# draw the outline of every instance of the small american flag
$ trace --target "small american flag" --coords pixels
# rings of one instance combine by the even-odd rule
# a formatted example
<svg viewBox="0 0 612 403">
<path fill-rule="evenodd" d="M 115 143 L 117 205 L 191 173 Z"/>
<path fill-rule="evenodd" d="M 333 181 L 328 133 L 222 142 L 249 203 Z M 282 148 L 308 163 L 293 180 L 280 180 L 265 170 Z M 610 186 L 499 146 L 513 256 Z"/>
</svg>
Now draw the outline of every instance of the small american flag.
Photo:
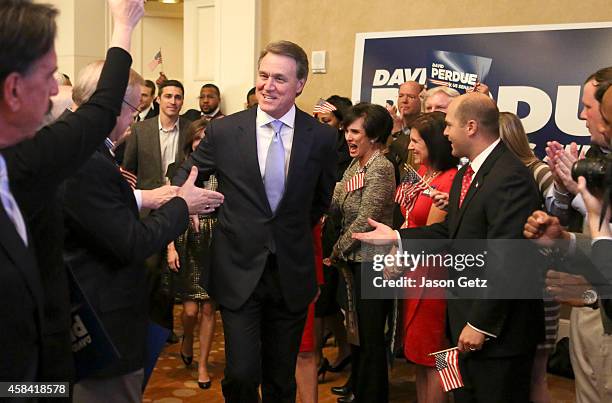
<svg viewBox="0 0 612 403">
<path fill-rule="evenodd" d="M 349 193 L 361 188 L 364 186 L 364 182 L 365 174 L 364 172 L 360 172 L 362 173 L 358 173 L 349 180 L 346 184 L 346 189 L 347 193 Z"/>
<path fill-rule="evenodd" d="M 406 209 L 406 217 L 412 209 L 420 193 L 429 187 L 428 183 L 422 179 L 412 167 L 408 166 L 406 173 L 396 191 L 395 198 L 395 202 Z"/>
<path fill-rule="evenodd" d="M 326 113 L 334 111 L 338 109 L 332 104 L 323 99 L 319 99 L 313 110 L 313 114 L 322 113 Z"/>
<path fill-rule="evenodd" d="M 464 386 L 458 366 L 458 351 L 456 348 L 449 351 L 444 351 L 434 354 L 435 360 L 435 367 L 440 376 L 444 391 L 447 392 Z"/>
<path fill-rule="evenodd" d="M 149 62 L 148 66 L 151 71 L 155 70 L 155 69 L 158 65 L 163 63 L 162 59 L 161 48 L 155 55 L 152 61 L 150 62 Z"/>
</svg>

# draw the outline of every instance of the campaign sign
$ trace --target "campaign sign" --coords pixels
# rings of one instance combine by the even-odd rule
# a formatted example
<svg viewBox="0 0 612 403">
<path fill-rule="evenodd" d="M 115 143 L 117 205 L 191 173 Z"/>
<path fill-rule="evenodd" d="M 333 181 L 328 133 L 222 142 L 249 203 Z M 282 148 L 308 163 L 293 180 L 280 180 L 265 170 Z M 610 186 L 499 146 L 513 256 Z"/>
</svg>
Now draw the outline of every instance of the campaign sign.
<svg viewBox="0 0 612 403">
<path fill-rule="evenodd" d="M 427 86 L 429 88 L 440 86 L 446 86 L 456 90 L 461 93 L 465 93 L 473 89 L 478 82 L 485 82 L 491 66 L 492 59 L 479 56 L 462 54 L 458 53 L 438 50 L 433 50 L 431 53 L 431 63 L 429 63 L 429 72 Z"/>
<path fill-rule="evenodd" d="M 426 85 L 432 67 L 431 53 L 438 50 L 466 55 L 476 55 L 493 60 L 489 73 L 482 82 L 489 86 L 492 97 L 496 100 L 500 110 L 516 113 L 520 117 L 531 142 L 537 144 L 536 153 L 542 158 L 546 141 L 555 139 L 565 145 L 573 141 L 579 144 L 589 144 L 589 134 L 584 122 L 579 120 L 581 88 L 586 78 L 599 69 L 612 65 L 612 58 L 609 48 L 612 41 L 612 23 L 605 23 L 523 26 L 411 31 L 357 34 L 356 41 L 353 74 L 353 101 L 367 101 L 384 105 L 387 99 L 396 100 L 399 85 L 412 79 Z"/>
</svg>

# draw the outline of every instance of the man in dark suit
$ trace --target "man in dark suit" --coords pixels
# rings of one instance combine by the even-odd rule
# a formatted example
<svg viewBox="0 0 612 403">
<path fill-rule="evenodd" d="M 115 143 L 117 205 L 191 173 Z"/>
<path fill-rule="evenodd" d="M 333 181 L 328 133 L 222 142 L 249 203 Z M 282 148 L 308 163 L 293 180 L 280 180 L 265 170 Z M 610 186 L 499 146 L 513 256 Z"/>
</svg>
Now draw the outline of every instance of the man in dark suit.
<svg viewBox="0 0 612 403">
<path fill-rule="evenodd" d="M 109 3 L 114 22 L 114 29 L 99 87 L 82 110 L 37 131 L 49 106 L 49 98 L 57 93 L 57 83 L 52 75 L 56 67 L 56 55 L 53 45 L 56 31 L 55 18 L 57 11 L 50 7 L 25 1 L 0 2 L 0 79 L 2 96 L 0 100 L 0 146 L 7 168 L 10 187 L 27 228 L 27 235 L 17 238 L 4 215 L 0 214 L 3 249 L 0 253 L 2 272 L 2 300 L 0 344 L 7 347 L 0 350 L 0 380 L 71 381 L 73 373 L 70 331 L 68 285 L 61 254 L 63 233 L 61 210 L 57 204 L 56 193 L 58 185 L 77 170 L 89 157 L 115 124 L 125 90 L 131 58 L 128 52 L 133 28 L 144 13 L 142 0 L 115 1 Z M 38 262 L 34 264 L 34 253 Z"/>
<path fill-rule="evenodd" d="M 190 121 L 194 121 L 198 119 L 203 118 L 209 121 L 213 119 L 221 118 L 225 116 L 220 110 L 220 91 L 218 87 L 211 83 L 202 85 L 199 97 L 199 110 L 194 109 L 190 109 L 182 116 Z"/>
<path fill-rule="evenodd" d="M 208 213 L 212 210 L 206 207 L 211 202 L 208 196 L 214 192 L 195 187 L 193 183 L 197 174 L 196 169 L 182 188 L 175 188 L 175 197 L 143 219 L 139 219 L 137 202 L 132 189 L 121 173 L 112 156 L 112 145 L 132 121 L 137 110 L 132 109 L 139 96 L 142 77 L 132 70 L 122 109 L 116 125 L 106 141 L 74 176 L 64 182 L 60 195 L 64 208 L 66 235 L 64 258 L 68 266 L 72 271 L 120 355 L 119 359 L 75 384 L 73 402 L 105 402 L 109 401 L 140 402 L 143 382 L 147 326 L 148 322 L 145 259 L 162 248 L 185 231 L 188 221 L 188 211 Z M 78 77 L 83 77 L 97 68 L 93 62 Z M 91 81 L 86 79 L 75 84 L 75 88 L 88 87 Z"/>
<path fill-rule="evenodd" d="M 141 85 L 141 90 L 140 99 L 138 107 L 139 112 L 134 119 L 137 121 L 143 121 L 159 115 L 159 105 L 154 102 L 156 89 L 155 84 L 150 80 L 145 80 L 143 85 Z"/>
<path fill-rule="evenodd" d="M 314 299 L 317 290 L 314 267 L 312 228 L 328 207 L 335 180 L 336 159 L 335 146 L 337 130 L 320 123 L 295 107 L 295 99 L 302 91 L 307 78 L 308 62 L 304 51 L 294 43 L 283 41 L 269 44 L 262 52 L 256 86 L 259 106 L 211 122 L 202 143 L 181 168 L 174 180 L 175 184 L 182 183 L 193 164 L 199 168 L 201 180 L 214 173 L 217 178 L 220 192 L 225 195 L 224 207 L 219 210 L 218 224 L 213 235 L 210 270 L 203 286 L 221 306 L 226 345 L 226 367 L 222 390 L 227 402 L 258 402 L 258 385 L 262 383 L 263 402 L 295 402 L 295 364 L 308 304 Z"/>
<path fill-rule="evenodd" d="M 539 205 L 538 190 L 530 172 L 499 140 L 498 109 L 490 98 L 478 92 L 458 97 L 451 102 L 446 119 L 447 126 L 445 132 L 452 144 L 453 155 L 468 158 L 470 162 L 459 171 L 451 188 L 448 214 L 444 222 L 424 227 L 400 230 L 399 234 L 407 246 L 416 239 L 521 239 L 524 221 Z M 451 341 L 461 351 L 459 366 L 465 387 L 455 390 L 455 401 L 460 402 L 528 402 L 529 397 L 531 369 L 536 346 L 543 336 L 543 309 L 540 300 L 483 298 L 479 299 L 456 298 L 448 300 L 448 324 Z M 372 221 L 375 231 L 354 236 L 366 242 L 383 244 L 392 242 L 398 235 L 388 227 Z M 515 259 L 512 266 L 486 267 L 499 273 L 506 272 L 508 277 L 525 275 L 525 269 Z M 457 277 L 453 269 L 450 274 L 451 278 Z"/>
</svg>

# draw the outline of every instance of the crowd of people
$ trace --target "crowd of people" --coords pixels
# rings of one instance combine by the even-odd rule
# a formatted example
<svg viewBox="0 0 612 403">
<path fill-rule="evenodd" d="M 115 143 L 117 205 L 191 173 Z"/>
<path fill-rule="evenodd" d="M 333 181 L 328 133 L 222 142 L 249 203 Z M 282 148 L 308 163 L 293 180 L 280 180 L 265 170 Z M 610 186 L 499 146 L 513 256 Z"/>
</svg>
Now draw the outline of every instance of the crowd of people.
<svg viewBox="0 0 612 403">
<path fill-rule="evenodd" d="M 546 379 L 547 361 L 556 344 L 561 304 L 572 305 L 570 351 L 578 402 L 612 401 L 612 309 L 607 292 L 612 276 L 610 265 L 610 165 L 605 162 L 612 147 L 612 66 L 589 75 L 583 89 L 581 116 L 592 137 L 588 154 L 607 170 L 602 191 L 571 171 L 582 157 L 575 146 L 548 142 L 546 163 L 535 156 L 519 117 L 500 110 L 483 82 L 464 95 L 446 87 L 427 88 L 413 80 L 399 86 L 397 103 L 383 106 L 332 95 L 304 113 L 294 103 L 308 81 L 308 58 L 300 45 L 286 41 L 270 42 L 259 55 L 256 85 L 246 93 L 245 110 L 225 116 L 221 110 L 221 90 L 211 82 L 200 87 L 199 108 L 181 113 L 186 93 L 181 82 L 162 75 L 154 84 L 130 68 L 131 33 L 143 14 L 143 0 L 107 0 L 113 19 L 113 32 L 106 59 L 86 65 L 74 82 L 57 71 L 55 8 L 25 0 L 0 2 L 0 293 L 5 300 L 0 306 L 0 381 L 17 382 L 70 382 L 66 402 L 139 402 L 146 383 L 147 342 L 152 321 L 166 330 L 168 343 L 180 341 L 173 330 L 175 301 L 182 303 L 180 356 L 185 366 L 193 365 L 195 339 L 199 340 L 198 386 L 211 388 L 208 359 L 215 332 L 216 312 L 220 312 L 225 342 L 225 369 L 221 387 L 227 403 L 314 401 L 327 372 L 351 371 L 345 384 L 331 389 L 340 402 L 388 402 L 390 358 L 400 355 L 415 367 L 418 403 L 452 401 L 441 375 L 437 352 L 456 351 L 460 384 L 452 390 L 454 402 L 551 402 Z M 448 297 L 447 289 L 420 287 L 393 298 L 368 298 L 377 250 L 402 251 L 420 240 L 437 240 L 445 244 L 464 239 L 505 240 L 529 239 L 529 244 L 558 258 L 537 268 L 539 274 L 521 275 L 532 267 L 507 258 L 494 269 L 536 279 L 541 274 L 546 291 L 542 298 Z M 103 331 L 88 335 L 93 353 L 84 367 L 78 355 L 78 338 L 89 331 L 75 312 L 75 295 L 82 294 Z M 420 264 L 408 271 L 388 264 L 384 278 L 439 282 L 457 277 L 456 272 Z M 336 340 L 336 356 L 324 358 L 323 347 L 330 334 Z"/>
</svg>

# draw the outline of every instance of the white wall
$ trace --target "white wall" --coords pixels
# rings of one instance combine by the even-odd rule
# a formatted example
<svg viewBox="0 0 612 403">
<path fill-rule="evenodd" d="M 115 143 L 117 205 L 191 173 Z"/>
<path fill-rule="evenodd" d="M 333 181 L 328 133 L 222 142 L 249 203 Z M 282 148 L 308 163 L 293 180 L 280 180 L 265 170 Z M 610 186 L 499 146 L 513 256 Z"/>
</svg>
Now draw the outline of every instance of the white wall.
<svg viewBox="0 0 612 403">
<path fill-rule="evenodd" d="M 259 0 L 184 0 L 184 80 L 187 96 L 185 107 L 197 107 L 197 100 L 191 94 L 199 95 L 199 88 L 206 83 L 213 83 L 220 87 L 222 95 L 222 110 L 227 114 L 243 110 L 247 91 L 254 85 L 257 55 L 259 48 L 258 39 Z"/>
<path fill-rule="evenodd" d="M 132 46 L 133 68 L 147 79 L 156 80 L 163 66 L 158 66 L 153 72 L 149 69 L 148 65 L 161 46 L 164 73 L 170 79 L 183 80 L 183 7 L 178 4 L 162 4 L 148 1 L 145 5 L 145 15 L 135 29 Z M 192 94 L 186 94 L 187 98 Z"/>
</svg>

